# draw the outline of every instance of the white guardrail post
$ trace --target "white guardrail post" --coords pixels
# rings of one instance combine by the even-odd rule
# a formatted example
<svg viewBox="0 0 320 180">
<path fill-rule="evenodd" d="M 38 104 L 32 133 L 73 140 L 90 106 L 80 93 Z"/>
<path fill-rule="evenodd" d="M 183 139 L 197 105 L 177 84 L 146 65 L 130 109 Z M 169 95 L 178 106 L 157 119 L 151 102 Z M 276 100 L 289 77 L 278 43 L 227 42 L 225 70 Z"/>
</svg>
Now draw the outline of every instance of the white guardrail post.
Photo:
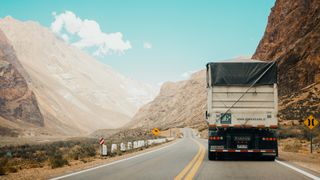
<svg viewBox="0 0 320 180">
<path fill-rule="evenodd" d="M 120 146 L 120 151 L 125 152 L 126 150 L 126 145 L 123 143 L 121 143 Z"/>
<path fill-rule="evenodd" d="M 151 146 L 154 144 L 160 144 L 162 143 L 171 141 L 175 139 L 174 137 L 171 137 L 167 138 L 150 139 L 146 140 L 138 140 L 131 142 L 123 143 L 123 142 L 119 144 L 120 151 L 123 152 L 138 148 Z M 117 154 L 118 146 L 118 144 L 111 144 L 110 155 L 112 155 Z M 101 147 L 101 155 L 106 156 L 109 154 L 107 150 L 107 145 L 104 145 L 104 143 Z"/>
<path fill-rule="evenodd" d="M 116 154 L 117 152 L 117 144 L 112 144 L 111 147 L 111 154 Z"/>
<path fill-rule="evenodd" d="M 128 142 L 127 145 L 127 149 L 130 150 L 132 149 L 132 142 Z"/>
</svg>

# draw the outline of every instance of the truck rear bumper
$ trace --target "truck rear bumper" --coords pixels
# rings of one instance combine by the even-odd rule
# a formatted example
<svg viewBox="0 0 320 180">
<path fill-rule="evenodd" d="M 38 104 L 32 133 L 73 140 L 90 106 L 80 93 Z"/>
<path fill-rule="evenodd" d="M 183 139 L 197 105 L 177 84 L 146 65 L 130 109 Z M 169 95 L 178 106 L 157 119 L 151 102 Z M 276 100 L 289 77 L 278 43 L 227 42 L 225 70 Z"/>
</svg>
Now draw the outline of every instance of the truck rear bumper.
<svg viewBox="0 0 320 180">
<path fill-rule="evenodd" d="M 255 154 L 265 156 L 277 156 L 277 151 L 273 149 L 211 149 L 210 152 L 218 153 L 233 154 L 241 153 L 242 154 Z"/>
<path fill-rule="evenodd" d="M 229 153 L 227 152 L 234 153 L 276 153 L 276 150 L 272 149 L 250 149 L 252 150 L 248 149 L 240 149 L 242 150 L 236 149 L 210 149 L 210 152 L 222 152 Z"/>
</svg>

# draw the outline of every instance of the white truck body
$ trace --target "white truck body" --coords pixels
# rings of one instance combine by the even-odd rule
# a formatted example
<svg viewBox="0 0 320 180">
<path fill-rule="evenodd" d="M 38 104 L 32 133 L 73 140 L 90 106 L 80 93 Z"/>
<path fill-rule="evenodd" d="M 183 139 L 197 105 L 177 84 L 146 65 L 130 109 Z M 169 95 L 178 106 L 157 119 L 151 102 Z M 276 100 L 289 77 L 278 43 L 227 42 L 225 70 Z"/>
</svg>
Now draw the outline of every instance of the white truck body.
<svg viewBox="0 0 320 180">
<path fill-rule="evenodd" d="M 207 110 L 210 115 L 207 120 L 210 126 L 211 125 L 233 127 L 245 126 L 260 127 L 275 127 L 278 125 L 277 114 L 278 110 L 277 109 L 278 98 L 277 93 L 277 84 L 272 85 L 259 86 L 251 88 L 248 92 L 245 92 L 248 87 L 234 86 L 215 86 L 208 88 L 208 110 Z M 231 115 L 231 122 L 226 124 L 221 124 L 220 120 L 221 116 L 225 111 Z M 246 93 L 243 96 L 238 102 L 236 102 L 243 93 Z M 227 112 L 227 111 L 234 103 L 234 106 Z"/>
<path fill-rule="evenodd" d="M 277 116 L 278 110 L 278 92 L 276 83 L 267 85 L 256 85 L 251 87 L 248 85 L 215 85 L 211 84 L 211 70 L 208 66 L 207 79 L 208 84 L 207 91 L 207 121 L 210 127 L 247 127 L 270 128 L 276 128 L 278 124 Z"/>
</svg>

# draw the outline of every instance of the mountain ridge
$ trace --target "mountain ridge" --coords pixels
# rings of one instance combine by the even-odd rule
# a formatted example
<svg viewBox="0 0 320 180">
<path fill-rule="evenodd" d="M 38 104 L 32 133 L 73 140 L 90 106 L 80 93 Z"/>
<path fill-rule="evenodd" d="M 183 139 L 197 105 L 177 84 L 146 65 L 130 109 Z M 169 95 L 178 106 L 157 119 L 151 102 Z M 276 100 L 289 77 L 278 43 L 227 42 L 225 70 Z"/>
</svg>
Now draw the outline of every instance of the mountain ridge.
<svg viewBox="0 0 320 180">
<path fill-rule="evenodd" d="M 30 77 L 28 81 L 29 86 L 35 94 L 38 100 L 40 109 L 44 117 L 44 127 L 55 133 L 69 135 L 80 135 L 84 133 L 89 133 L 97 129 L 104 128 L 117 128 L 128 122 L 140 106 L 152 98 L 156 92 L 153 88 L 126 77 L 115 71 L 109 66 L 98 61 L 91 56 L 77 48 L 69 45 L 58 37 L 46 27 L 42 27 L 39 23 L 31 21 L 20 21 L 10 17 L 0 19 L 0 28 L 4 33 L 15 51 L 20 62 Z"/>
<path fill-rule="evenodd" d="M 22 121 L 23 122 L 29 123 L 38 127 L 44 127 L 44 120 L 39 108 L 37 100 L 33 91 L 29 87 L 27 83 L 22 74 L 24 74 L 28 79 L 28 75 L 23 68 L 16 56 L 15 52 L 2 31 L 0 29 L 0 85 L 0 116 L 3 118 L 12 122 Z"/>
</svg>

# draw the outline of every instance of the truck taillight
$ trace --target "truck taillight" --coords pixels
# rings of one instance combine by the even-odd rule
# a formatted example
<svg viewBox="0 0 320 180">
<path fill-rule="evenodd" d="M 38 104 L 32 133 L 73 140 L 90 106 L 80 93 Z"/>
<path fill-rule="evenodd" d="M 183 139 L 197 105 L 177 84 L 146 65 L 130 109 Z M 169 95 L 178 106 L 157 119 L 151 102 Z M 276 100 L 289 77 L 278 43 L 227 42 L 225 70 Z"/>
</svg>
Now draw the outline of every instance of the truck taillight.
<svg viewBox="0 0 320 180">
<path fill-rule="evenodd" d="M 263 137 L 262 140 L 265 141 L 276 141 L 278 139 L 274 137 Z"/>
<path fill-rule="evenodd" d="M 211 136 L 210 135 L 209 140 L 223 140 L 223 137 L 221 136 Z"/>
</svg>

